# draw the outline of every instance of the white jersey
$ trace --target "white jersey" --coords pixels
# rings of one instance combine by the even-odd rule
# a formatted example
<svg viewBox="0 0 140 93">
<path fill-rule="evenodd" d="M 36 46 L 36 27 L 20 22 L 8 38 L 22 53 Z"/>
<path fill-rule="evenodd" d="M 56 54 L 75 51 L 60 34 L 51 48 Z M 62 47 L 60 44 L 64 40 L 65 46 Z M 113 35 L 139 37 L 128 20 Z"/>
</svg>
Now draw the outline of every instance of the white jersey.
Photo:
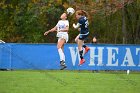
<svg viewBox="0 0 140 93">
<path fill-rule="evenodd" d="M 58 32 L 65 29 L 67 27 L 69 27 L 69 21 L 67 20 L 59 20 L 56 26 L 57 28 L 57 30 Z"/>
<path fill-rule="evenodd" d="M 69 21 L 67 20 L 59 20 L 56 26 L 57 28 L 57 34 L 58 40 L 62 38 L 66 40 L 67 43 L 68 39 L 68 33 L 66 32 L 61 31 L 63 32 L 60 31 L 63 30 L 67 27 L 69 27 Z"/>
</svg>

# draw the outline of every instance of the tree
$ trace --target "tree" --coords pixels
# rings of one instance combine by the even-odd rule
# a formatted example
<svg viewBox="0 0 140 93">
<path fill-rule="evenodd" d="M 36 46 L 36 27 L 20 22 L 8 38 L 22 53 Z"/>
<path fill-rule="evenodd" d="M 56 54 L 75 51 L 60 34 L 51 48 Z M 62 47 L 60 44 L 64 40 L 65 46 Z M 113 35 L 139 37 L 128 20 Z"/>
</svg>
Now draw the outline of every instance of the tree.
<svg viewBox="0 0 140 93">
<path fill-rule="evenodd" d="M 140 42 L 140 12 L 139 14 L 140 6 L 140 1 L 138 0 L 1 0 L 0 3 L 0 39 L 1 39 L 7 42 L 30 43 L 47 43 L 56 42 L 57 39 L 55 37 L 56 33 L 52 33 L 47 36 L 48 37 L 43 36 L 43 33 L 56 25 L 62 12 L 65 12 L 68 7 L 72 7 L 76 10 L 82 9 L 87 11 L 89 13 L 90 17 L 89 16 L 90 26 L 89 24 L 90 34 L 89 39 L 86 41 L 89 43 L 91 42 L 94 34 L 96 34 L 100 43 L 105 43 L 120 44 L 124 43 L 125 44 L 139 44 Z M 70 39 L 69 42 L 72 43 L 74 42 L 74 39 L 78 33 L 76 30 L 75 32 L 71 25 L 76 22 L 75 17 L 74 15 L 68 18 L 70 22 L 70 28 L 69 35 Z"/>
</svg>

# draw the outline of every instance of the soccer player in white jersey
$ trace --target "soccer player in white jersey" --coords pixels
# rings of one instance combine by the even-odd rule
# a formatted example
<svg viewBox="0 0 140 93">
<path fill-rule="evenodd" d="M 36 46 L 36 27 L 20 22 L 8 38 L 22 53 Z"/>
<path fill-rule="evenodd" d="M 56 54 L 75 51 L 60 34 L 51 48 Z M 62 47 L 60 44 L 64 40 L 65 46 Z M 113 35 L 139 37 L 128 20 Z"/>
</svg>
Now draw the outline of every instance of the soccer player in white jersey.
<svg viewBox="0 0 140 93">
<path fill-rule="evenodd" d="M 64 49 L 64 44 L 68 42 L 68 37 L 69 25 L 69 21 L 67 19 L 67 15 L 68 14 L 64 13 L 60 16 L 61 20 L 58 21 L 57 25 L 53 28 L 45 32 L 44 35 L 46 35 L 51 32 L 57 31 L 58 42 L 57 43 L 58 52 L 60 57 L 60 66 L 61 66 L 60 70 L 62 70 L 66 68 L 67 67 L 65 63 L 65 56 L 64 51 L 63 47 Z"/>
</svg>

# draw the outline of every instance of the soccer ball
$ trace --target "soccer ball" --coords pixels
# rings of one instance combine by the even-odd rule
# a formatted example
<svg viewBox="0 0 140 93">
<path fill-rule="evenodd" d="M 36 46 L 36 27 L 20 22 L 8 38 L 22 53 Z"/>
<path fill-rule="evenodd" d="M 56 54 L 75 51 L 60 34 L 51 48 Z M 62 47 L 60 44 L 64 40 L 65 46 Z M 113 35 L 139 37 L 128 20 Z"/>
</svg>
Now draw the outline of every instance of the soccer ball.
<svg viewBox="0 0 140 93">
<path fill-rule="evenodd" d="M 70 7 L 68 8 L 67 9 L 67 14 L 73 15 L 75 12 L 74 8 Z"/>
</svg>

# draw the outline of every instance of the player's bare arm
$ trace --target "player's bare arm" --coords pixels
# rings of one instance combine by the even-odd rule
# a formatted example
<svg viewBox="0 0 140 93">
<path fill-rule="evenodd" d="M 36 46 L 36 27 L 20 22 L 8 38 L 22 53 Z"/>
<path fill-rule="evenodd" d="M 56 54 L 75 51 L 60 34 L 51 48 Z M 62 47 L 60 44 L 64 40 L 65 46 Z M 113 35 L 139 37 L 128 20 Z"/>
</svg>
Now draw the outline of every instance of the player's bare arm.
<svg viewBox="0 0 140 93">
<path fill-rule="evenodd" d="M 55 25 L 55 27 L 45 32 L 44 35 L 48 35 L 48 33 L 52 32 L 57 31 L 57 27 Z"/>
</svg>

